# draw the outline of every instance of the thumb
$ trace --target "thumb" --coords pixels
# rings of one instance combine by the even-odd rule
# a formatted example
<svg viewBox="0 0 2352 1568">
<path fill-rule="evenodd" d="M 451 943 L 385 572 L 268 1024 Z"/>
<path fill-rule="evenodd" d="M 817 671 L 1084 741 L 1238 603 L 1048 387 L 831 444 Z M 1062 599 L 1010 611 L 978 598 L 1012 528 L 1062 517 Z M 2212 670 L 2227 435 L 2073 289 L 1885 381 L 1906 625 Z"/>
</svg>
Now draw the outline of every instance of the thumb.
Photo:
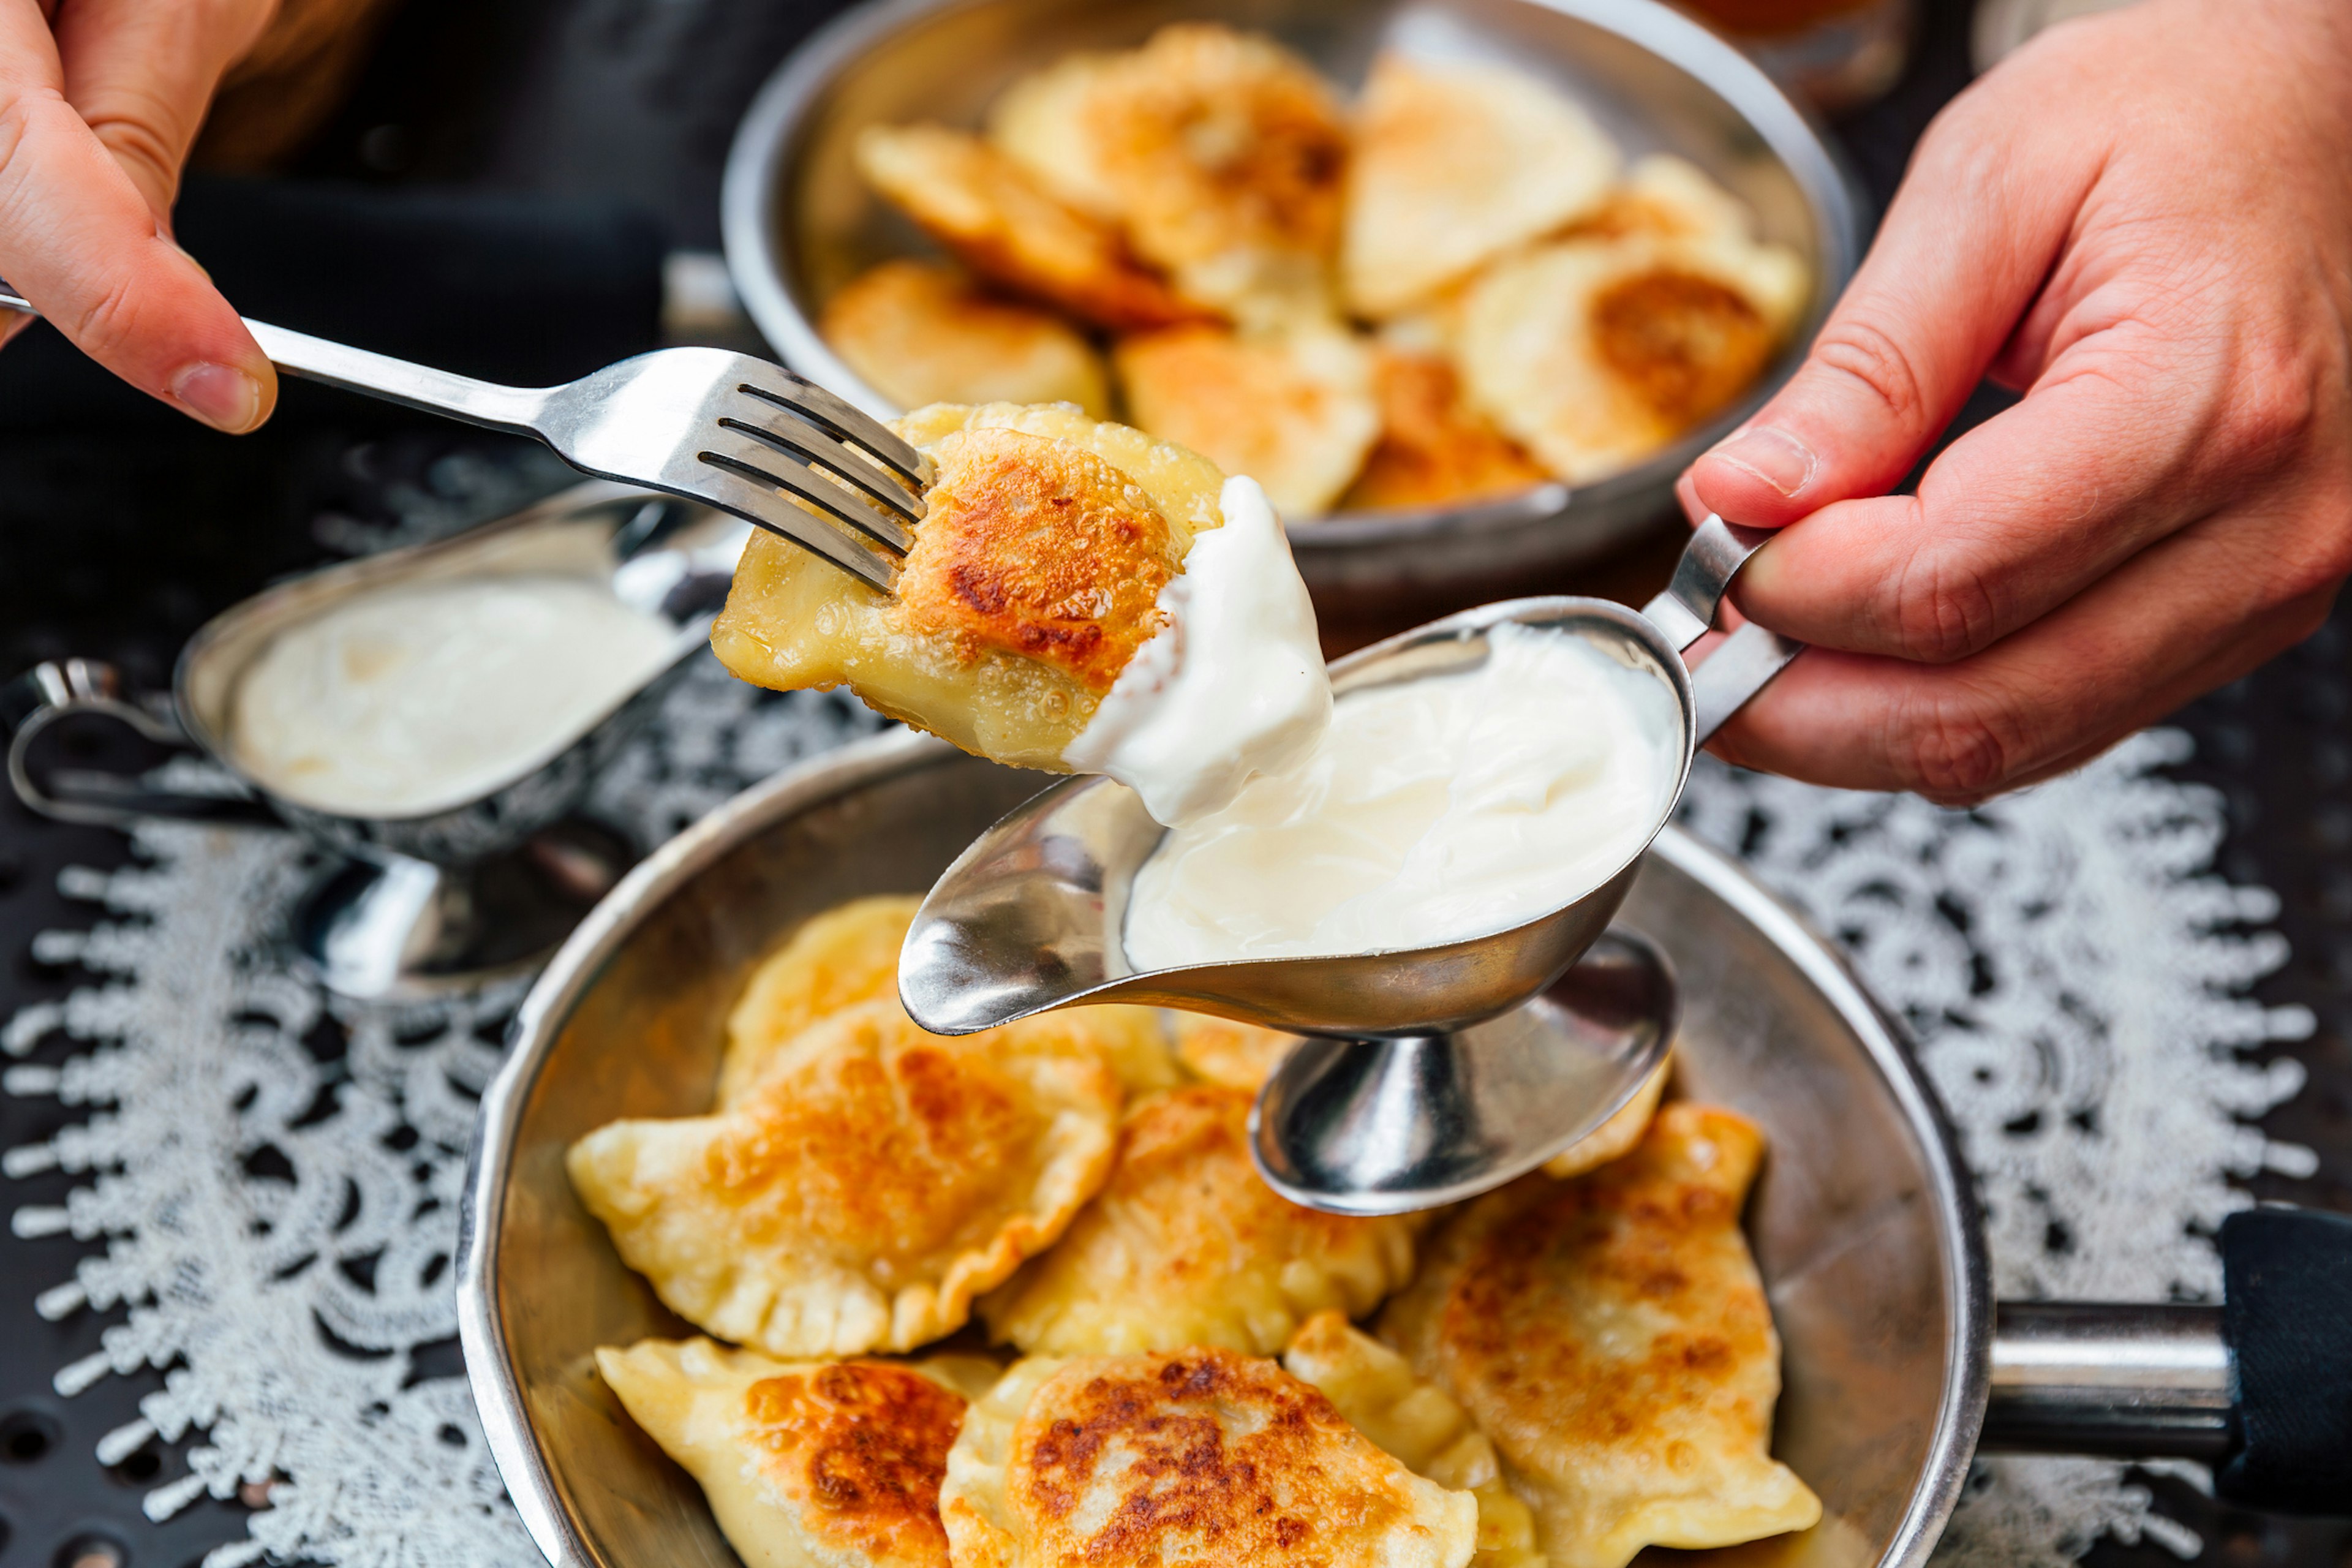
<svg viewBox="0 0 2352 1568">
<path fill-rule="evenodd" d="M 1792 379 L 1756 416 L 1693 465 L 1690 486 L 1706 507 L 1733 523 L 1783 527 L 1834 501 L 1891 491 L 1957 414 L 2015 327 L 2057 257 L 2096 165 L 2084 158 L 2077 169 L 2053 168 L 2016 144 L 1999 119 L 1964 100 L 1930 129 L 1865 260 Z"/>
</svg>

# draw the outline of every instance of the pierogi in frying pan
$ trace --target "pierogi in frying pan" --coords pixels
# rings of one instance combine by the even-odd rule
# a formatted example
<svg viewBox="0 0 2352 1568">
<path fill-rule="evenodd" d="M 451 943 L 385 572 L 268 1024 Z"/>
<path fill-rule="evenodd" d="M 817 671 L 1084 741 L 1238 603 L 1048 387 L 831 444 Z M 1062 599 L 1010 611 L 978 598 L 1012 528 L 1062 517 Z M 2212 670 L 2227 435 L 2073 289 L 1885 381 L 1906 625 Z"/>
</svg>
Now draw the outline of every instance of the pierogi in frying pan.
<svg viewBox="0 0 2352 1568">
<path fill-rule="evenodd" d="M 1473 1202 L 1433 1238 L 1422 1274 L 1381 1315 L 1383 1336 L 1473 1415 L 1538 1514 L 1539 1543 L 1554 1568 L 1622 1568 L 1643 1546 L 1717 1547 L 1812 1526 L 1822 1506 L 1801 1479 L 1769 1455 L 1772 1406 L 1778 1395 L 1780 1347 L 1756 1268 L 1739 1227 L 1739 1213 L 1764 1152 L 1757 1127 L 1729 1110 L 1681 1102 L 1664 1107 L 1631 1154 L 1569 1183 L 1536 1174 Z"/>
<path fill-rule="evenodd" d="M 1472 1491 L 1478 1503 L 1477 1547 L 1473 1568 L 1543 1568 L 1545 1560 L 1536 1547 L 1533 1514 L 1504 1480 L 1493 1445 L 1457 1403 L 1434 1385 L 1418 1377 L 1400 1352 L 1352 1326 L 1341 1313 L 1328 1310 L 1309 1320 L 1286 1348 L 1282 1360 L 1286 1370 L 1319 1389 L 1346 1420 L 1413 1471 L 1449 1488 Z"/>
<path fill-rule="evenodd" d="M 884 895 L 850 901 L 810 919 L 758 968 L 729 1018 L 717 1101 L 721 1110 L 739 1102 L 775 1060 L 789 1059 L 788 1047 L 814 1024 L 863 1002 L 896 995 L 898 955 L 921 900 L 915 896 Z M 1174 1086 L 1182 1079 L 1160 1015 L 1154 1009 L 1114 1004 L 1063 1010 L 1058 1016 L 1083 1025 L 1129 1093 Z"/>
<path fill-rule="evenodd" d="M 698 1339 L 684 1342 L 644 1341 L 629 1348 L 598 1350 L 597 1368 L 634 1420 L 700 1483 L 717 1519 L 748 1568 L 830 1568 L 845 1562 L 890 1568 L 945 1568 L 950 1561 L 939 1511 L 939 1489 L 968 1401 L 992 1386 L 998 1369 L 982 1357 L 941 1357 L 917 1363 L 832 1361 L 785 1363 Z"/>
<path fill-rule="evenodd" d="M 1259 1179 L 1248 1155 L 1246 1124 L 1253 1096 L 1243 1090 L 1202 1083 L 1147 1099 L 1127 1114 L 1111 1176 L 1057 1247 L 980 1305 L 993 1337 L 1033 1354 L 1108 1354 L 1188 1346 L 1220 1345 L 1255 1355 L 1276 1354 L 1307 1316 L 1332 1308 L 1360 1316 L 1412 1276 L 1416 1217 L 1356 1218 L 1313 1211 L 1283 1200 Z"/>
<path fill-rule="evenodd" d="M 737 1103 L 707 1117 L 613 1122 L 574 1143 L 566 1161 L 574 1189 L 610 1232 L 624 1260 L 646 1277 L 670 1309 L 709 1332 L 782 1356 L 846 1355 L 911 1349 L 961 1328 L 974 1299 L 1056 1237 L 1110 1168 L 1121 1085 L 1087 1021 L 1050 1016 L 954 1039 L 920 1031 L 891 996 L 859 1004 L 810 1027 Z"/>
<path fill-rule="evenodd" d="M 960 1568 L 1140 1568 L 1160 1564 L 1249 1564 L 1253 1568 L 1464 1568 L 1476 1545 L 1476 1500 L 1417 1475 L 1351 1426 L 1319 1391 L 1270 1361 L 1212 1348 L 1133 1355 L 1024 1360 L 969 1410 L 949 1458 L 940 1502 L 952 1562 Z"/>
</svg>

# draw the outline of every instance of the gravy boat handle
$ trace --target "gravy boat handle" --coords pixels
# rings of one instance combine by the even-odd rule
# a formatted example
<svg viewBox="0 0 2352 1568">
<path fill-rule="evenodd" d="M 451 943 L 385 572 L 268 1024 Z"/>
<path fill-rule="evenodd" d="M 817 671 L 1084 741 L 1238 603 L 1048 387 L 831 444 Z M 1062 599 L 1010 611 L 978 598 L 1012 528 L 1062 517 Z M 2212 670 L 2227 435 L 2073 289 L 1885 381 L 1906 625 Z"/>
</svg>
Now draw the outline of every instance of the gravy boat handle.
<svg viewBox="0 0 2352 1568">
<path fill-rule="evenodd" d="M 44 662 L 0 687 L 0 739 L 5 739 L 9 784 L 27 808 L 57 821 L 127 829 L 146 819 L 159 816 L 235 826 L 283 826 L 264 804 L 241 792 L 206 795 L 105 769 L 36 770 L 33 758 L 34 742 L 52 724 L 77 715 L 102 717 L 127 726 L 147 742 L 181 751 L 198 752 L 163 706 L 146 703 L 128 692 L 116 668 L 101 661 L 72 658 Z"/>
<path fill-rule="evenodd" d="M 1683 653 L 1713 627 L 1728 585 L 1743 565 L 1777 531 L 1731 525 L 1711 513 L 1695 532 L 1679 560 L 1668 587 L 1644 605 L 1642 612 Z M 1695 704 L 1695 745 L 1702 745 L 1807 647 L 1750 622 L 1737 629 L 1690 676 Z"/>
</svg>

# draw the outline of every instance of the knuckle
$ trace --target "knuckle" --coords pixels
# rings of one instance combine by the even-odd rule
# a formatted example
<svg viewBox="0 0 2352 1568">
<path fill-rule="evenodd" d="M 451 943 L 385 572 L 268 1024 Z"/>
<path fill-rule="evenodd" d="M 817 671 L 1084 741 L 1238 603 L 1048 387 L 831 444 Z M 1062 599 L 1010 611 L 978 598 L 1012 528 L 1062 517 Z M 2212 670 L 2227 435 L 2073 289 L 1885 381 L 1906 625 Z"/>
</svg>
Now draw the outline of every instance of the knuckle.
<svg viewBox="0 0 2352 1568">
<path fill-rule="evenodd" d="M 1898 719 L 1898 736 L 1889 753 L 1901 786 L 1943 804 L 1968 804 L 1985 799 L 2016 775 L 2026 752 L 2022 728 L 2012 710 L 2002 704 L 1985 705 L 1975 692 L 1961 689 L 1936 692 L 1921 699 Z"/>
<path fill-rule="evenodd" d="M 1907 561 L 1895 584 L 1894 635 L 1899 656 L 1918 662 L 1946 665 L 1984 649 L 2000 635 L 2004 605 L 1990 576 L 1942 551 L 1924 550 Z"/>
<path fill-rule="evenodd" d="M 109 364 L 142 340 L 139 320 L 140 293 L 133 272 L 117 268 L 104 288 L 54 320 L 60 331 L 84 352 Z"/>
<path fill-rule="evenodd" d="M 2298 349 L 2274 341 L 2244 348 L 2238 373 L 2230 379 L 2228 400 L 2221 413 L 2221 440 L 2216 446 L 2235 463 L 2268 464 L 2289 458 L 2305 449 L 2317 432 L 2321 402 L 2318 373 Z"/>
<path fill-rule="evenodd" d="M 1925 403 L 1923 377 L 1898 333 L 1861 311 L 1840 314 L 1824 326 L 1813 347 L 1812 361 L 1828 372 L 1856 385 L 1876 402 L 1885 415 L 1903 428 L 1912 428 L 1920 422 Z"/>
</svg>

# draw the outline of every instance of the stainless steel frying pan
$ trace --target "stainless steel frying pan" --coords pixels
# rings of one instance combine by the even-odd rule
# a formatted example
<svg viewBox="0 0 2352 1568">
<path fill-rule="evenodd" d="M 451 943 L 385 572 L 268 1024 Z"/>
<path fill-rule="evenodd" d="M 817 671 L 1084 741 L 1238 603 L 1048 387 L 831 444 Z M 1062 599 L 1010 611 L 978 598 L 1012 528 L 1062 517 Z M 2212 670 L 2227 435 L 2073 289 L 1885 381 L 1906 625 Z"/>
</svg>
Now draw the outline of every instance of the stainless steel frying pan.
<svg viewBox="0 0 2352 1568">
<path fill-rule="evenodd" d="M 1784 1548 L 1789 1563 L 1912 1565 L 1934 1548 L 1979 1446 L 2221 1460 L 2223 1489 L 2248 1504 L 2324 1506 L 2352 1495 L 2352 1223 L 2277 1210 L 2238 1216 L 2225 1235 L 2231 1295 L 2226 1307 L 1998 1304 L 1991 1300 L 1979 1217 L 1939 1108 L 1898 1034 L 1835 955 L 1737 866 L 1671 827 L 1658 839 L 1621 917 L 1667 949 L 1685 987 L 1679 1081 L 1688 1094 L 1737 1107 L 1767 1128 L 1772 1151 L 1747 1221 L 1786 1350 L 1774 1449 L 1822 1495 L 1828 1519 Z M 488 1093 L 473 1153 L 460 1258 L 460 1328 L 469 1375 L 495 1459 L 538 1545 L 559 1568 L 664 1568 L 734 1561 L 693 1483 L 629 1423 L 592 1368 L 594 1346 L 687 1331 L 624 1266 L 568 1188 L 561 1156 L 568 1142 L 612 1118 L 696 1114 L 710 1103 L 724 1017 L 751 967 L 807 916 L 856 895 L 922 891 L 971 840 L 1045 782 L 900 732 L 846 749 L 741 795 L 638 866 L 580 927 L 523 1004 L 507 1065 Z"/>
</svg>

